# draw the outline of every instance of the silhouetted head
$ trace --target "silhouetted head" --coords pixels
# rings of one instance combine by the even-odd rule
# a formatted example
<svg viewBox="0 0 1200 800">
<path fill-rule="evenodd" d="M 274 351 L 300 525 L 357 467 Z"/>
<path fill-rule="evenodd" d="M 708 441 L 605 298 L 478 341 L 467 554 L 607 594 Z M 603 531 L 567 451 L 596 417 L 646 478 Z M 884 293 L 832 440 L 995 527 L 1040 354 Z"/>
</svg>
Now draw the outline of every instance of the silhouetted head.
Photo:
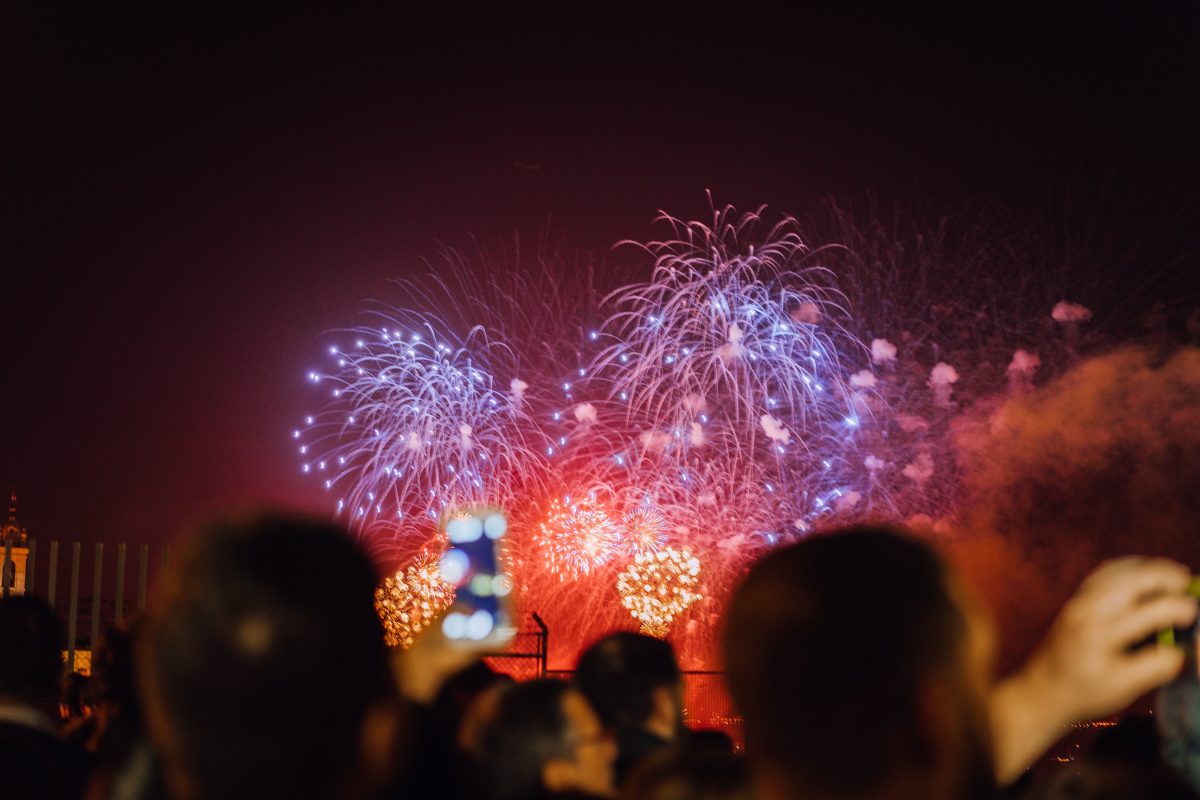
<svg viewBox="0 0 1200 800">
<path fill-rule="evenodd" d="M 613 764 L 616 754 L 615 746 L 582 693 L 562 680 L 542 679 L 513 685 L 503 690 L 488 721 L 481 728 L 474 753 L 487 772 L 487 782 L 497 800 L 511 800 L 533 797 L 543 793 L 572 791 L 607 796 L 613 793 Z"/>
<path fill-rule="evenodd" d="M 53 609 L 41 598 L 30 596 L 10 596 L 0 598 L 0 705 L 7 704 L 30 706 L 52 717 L 57 706 L 63 667 L 62 652 L 64 636 L 61 624 Z"/>
<path fill-rule="evenodd" d="M 138 646 L 138 666 L 145 712 L 152 734 L 163 754 L 173 794 L 187 798 L 284 796 L 339 797 L 359 773 L 364 724 L 373 708 L 390 698 L 392 690 L 382 629 L 372 601 L 377 578 L 371 563 L 344 531 L 327 523 L 271 516 L 214 524 L 187 543 L 154 601 Z"/>
<path fill-rule="evenodd" d="M 580 658 L 575 675 L 576 682 L 596 710 L 605 726 L 611 729 L 642 729 L 655 718 L 658 722 L 656 732 L 665 739 L 673 739 L 682 725 L 682 709 L 681 705 L 682 677 L 674 652 L 669 644 L 659 639 L 633 632 L 620 632 L 602 638 L 587 649 Z"/>
<path fill-rule="evenodd" d="M 927 787 L 930 797 L 957 797 L 971 791 L 986 791 L 992 782 L 984 705 L 993 647 L 990 623 L 932 550 L 914 538 L 887 528 L 861 527 L 810 538 L 771 554 L 755 565 L 731 601 L 725 628 L 725 657 L 732 694 L 744 717 L 748 751 L 768 781 L 782 792 L 815 796 L 871 793 L 900 781 Z"/>
<path fill-rule="evenodd" d="M 653 755 L 635 769 L 624 786 L 624 796 L 629 800 L 751 800 L 752 790 L 749 773 L 742 758 L 729 751 L 721 751 L 711 747 L 693 748 L 690 742 L 686 748 L 665 750 Z"/>
</svg>

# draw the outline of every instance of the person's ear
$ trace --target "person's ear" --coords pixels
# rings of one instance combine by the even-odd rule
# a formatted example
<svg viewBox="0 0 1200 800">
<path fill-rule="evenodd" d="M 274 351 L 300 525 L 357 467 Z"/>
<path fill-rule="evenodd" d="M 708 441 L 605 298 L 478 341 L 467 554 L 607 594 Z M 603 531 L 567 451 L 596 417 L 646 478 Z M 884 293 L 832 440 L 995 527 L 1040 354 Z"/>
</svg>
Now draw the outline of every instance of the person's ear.
<svg viewBox="0 0 1200 800">
<path fill-rule="evenodd" d="M 545 763 L 542 768 L 542 782 L 545 789 L 551 792 L 563 791 L 573 787 L 574 769 L 573 765 L 564 759 L 558 758 L 552 758 Z"/>
<path fill-rule="evenodd" d="M 674 740 L 678 733 L 682 715 L 682 692 L 680 687 L 658 686 L 651 693 L 651 713 L 646 726 L 651 732 L 668 740 Z"/>
</svg>

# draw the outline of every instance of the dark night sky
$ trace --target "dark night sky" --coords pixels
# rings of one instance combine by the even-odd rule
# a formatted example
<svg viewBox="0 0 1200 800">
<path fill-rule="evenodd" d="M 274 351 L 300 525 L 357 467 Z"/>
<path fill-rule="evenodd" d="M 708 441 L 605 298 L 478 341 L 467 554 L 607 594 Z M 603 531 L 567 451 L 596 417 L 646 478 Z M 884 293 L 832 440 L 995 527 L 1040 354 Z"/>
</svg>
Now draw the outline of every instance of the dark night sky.
<svg viewBox="0 0 1200 800">
<path fill-rule="evenodd" d="M 336 19 L 294 11 L 165 16 L 145 9 L 77 11 L 45 3 L 6 6 L 2 23 L 2 153 L 4 369 L 0 429 L 0 486 L 18 486 L 24 522 L 37 536 L 161 541 L 210 510 L 263 501 L 326 510 L 325 493 L 300 474 L 289 431 L 319 401 L 304 380 L 329 329 L 357 322 L 365 298 L 395 299 L 387 279 L 417 272 L 438 243 L 535 234 L 548 223 L 573 246 L 603 251 L 620 237 L 647 237 L 655 210 L 702 215 L 710 188 L 718 201 L 802 213 L 825 195 L 900 197 L 917 188 L 937 203 L 1013 201 L 1069 184 L 1085 194 L 1100 175 L 1126 174 L 1166 206 L 1184 208 L 1170 245 L 1195 247 L 1191 197 L 1200 174 L 1200 5 L 1088 3 L 1047 13 L 1040 6 L 962 9 L 793 11 L 788 18 L 738 5 L 711 15 L 660 12 L 653 19 L 606 6 L 589 20 L 544 14 Z"/>
</svg>

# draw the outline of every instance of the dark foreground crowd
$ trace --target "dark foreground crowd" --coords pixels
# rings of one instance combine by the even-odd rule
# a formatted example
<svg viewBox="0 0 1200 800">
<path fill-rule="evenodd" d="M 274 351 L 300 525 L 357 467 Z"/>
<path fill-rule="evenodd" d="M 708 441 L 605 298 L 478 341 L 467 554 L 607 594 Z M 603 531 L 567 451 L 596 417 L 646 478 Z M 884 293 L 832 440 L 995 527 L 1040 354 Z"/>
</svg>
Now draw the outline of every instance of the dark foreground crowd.
<svg viewBox="0 0 1200 800">
<path fill-rule="evenodd" d="M 681 673 L 668 643 L 638 634 L 618 633 L 596 642 L 580 658 L 572 682 L 544 679 L 515 684 L 440 638 L 435 626 L 407 652 L 388 652 L 372 601 L 377 574 L 349 535 L 325 524 L 276 516 L 216 524 L 192 539 L 164 582 L 148 616 L 126 630 L 113 630 L 95 656 L 90 716 L 60 728 L 60 703 L 79 706 L 78 685 L 63 693 L 60 623 L 47 603 L 31 596 L 0 599 L 0 798 L 474 798 L 508 800 L 621 796 L 638 800 L 825 798 L 981 798 L 1019 794 L 1022 774 L 1074 721 L 1111 713 L 1180 675 L 1186 652 L 1153 642 L 1156 631 L 1193 624 L 1197 612 L 1187 568 L 1168 560 L 1132 558 L 1105 563 L 1084 582 L 1026 665 L 1001 683 L 991 679 L 994 638 L 991 623 L 965 584 L 927 544 L 897 529 L 858 527 L 806 539 L 760 560 L 734 594 L 724 625 L 728 685 L 745 722 L 745 755 L 721 734 L 684 728 Z M 1030 791 L 1042 798 L 1195 798 L 1187 780 L 1158 755 L 1127 746 L 1124 755 L 1076 766 Z"/>
<path fill-rule="evenodd" d="M 159 583 L 147 615 L 109 634 L 93 654 L 90 685 L 62 678 L 62 630 L 53 609 L 37 597 L 0 598 L 0 799 L 103 800 L 310 798 L 322 800 L 600 798 L 639 800 L 958 800 L 1007 797 L 1035 800 L 1194 800 L 1200 781 L 1200 684 L 1191 629 L 1198 615 L 1190 569 L 1166 558 L 1126 557 L 1104 562 L 1078 585 L 1024 662 L 1001 680 L 995 676 L 997 630 L 965 579 L 924 539 L 896 527 L 858 527 L 812 535 L 760 559 L 735 589 L 721 621 L 727 687 L 744 724 L 744 752 L 717 732 L 687 730 L 680 670 L 668 643 L 629 632 L 604 637 L 581 654 L 571 680 L 511 681 L 444 637 L 435 623 L 406 651 L 389 651 L 373 604 L 378 575 L 351 536 L 329 524 L 278 515 L 218 521 L 191 538 Z M 1006 417 L 1005 437 L 982 451 L 995 480 L 975 486 L 977 510 L 963 523 L 1000 541 L 1104 543 L 1111 553 L 1196 541 L 1200 523 L 1200 351 L 1191 350 L 1159 367 L 1123 355 L 1081 371 L 1084 377 Z M 1132 717 L 1097 740 L 1088 755 L 1040 776 L 1032 766 L 1075 724 L 1120 713 L 1153 693 L 1153 716 Z M 1131 408 L 1138 425 L 1115 424 Z"/>
</svg>

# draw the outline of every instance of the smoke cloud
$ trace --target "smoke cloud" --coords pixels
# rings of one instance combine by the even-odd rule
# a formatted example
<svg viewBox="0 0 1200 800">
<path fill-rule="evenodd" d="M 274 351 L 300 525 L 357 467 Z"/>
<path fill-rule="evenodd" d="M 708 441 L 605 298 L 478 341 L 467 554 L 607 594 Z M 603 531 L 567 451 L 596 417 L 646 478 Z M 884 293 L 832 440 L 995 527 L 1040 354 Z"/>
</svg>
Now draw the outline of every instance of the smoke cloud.
<svg viewBox="0 0 1200 800">
<path fill-rule="evenodd" d="M 950 554 L 992 603 L 1009 644 L 1009 664 L 1042 633 L 1060 605 L 1089 570 L 1106 558 L 1134 554 L 1168 556 L 1200 569 L 1200 348 L 1184 348 L 1165 358 L 1143 349 L 1127 348 L 1083 362 L 1046 387 L 1008 400 L 985 416 L 957 429 L 956 443 L 969 495 L 962 518 L 965 534 L 947 545 Z"/>
</svg>

